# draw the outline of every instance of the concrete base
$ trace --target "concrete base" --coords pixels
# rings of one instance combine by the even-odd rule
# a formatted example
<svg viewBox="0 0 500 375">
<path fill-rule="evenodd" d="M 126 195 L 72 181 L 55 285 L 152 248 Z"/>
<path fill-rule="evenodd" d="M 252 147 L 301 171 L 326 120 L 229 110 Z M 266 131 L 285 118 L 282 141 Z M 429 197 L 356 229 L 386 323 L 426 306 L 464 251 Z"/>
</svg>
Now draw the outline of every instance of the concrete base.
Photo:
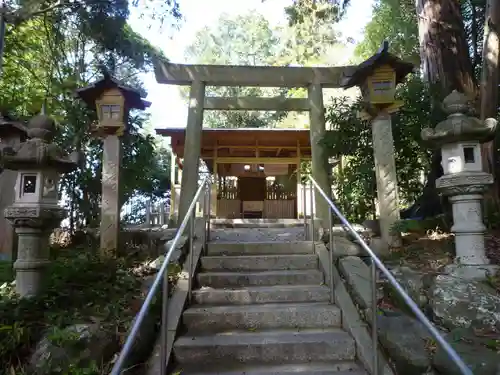
<svg viewBox="0 0 500 375">
<path fill-rule="evenodd" d="M 198 274 L 198 282 L 200 286 L 209 286 L 217 288 L 248 286 L 263 286 L 300 284 L 305 285 L 320 285 L 323 281 L 323 274 L 317 270 L 297 270 L 291 271 L 273 270 L 275 271 L 253 272 L 205 272 Z"/>
<path fill-rule="evenodd" d="M 202 268 L 207 271 L 255 271 L 278 270 L 316 269 L 318 265 L 317 255 L 313 254 L 290 254 L 285 257 L 279 253 L 274 255 L 262 255 L 257 257 L 253 255 L 233 257 L 223 256 L 207 256 L 202 258 Z"/>
<path fill-rule="evenodd" d="M 495 265 L 488 264 L 478 265 L 465 265 L 453 264 L 445 267 L 445 272 L 455 277 L 470 280 L 482 280 L 486 279 L 490 275 L 494 275 L 498 271 L 499 267 Z"/>
<path fill-rule="evenodd" d="M 216 229 L 219 228 L 282 228 L 299 227 L 304 226 L 304 219 L 212 219 L 211 222 L 212 228 Z"/>
<path fill-rule="evenodd" d="M 195 304 L 212 305 L 237 305 L 260 304 L 292 302 L 328 302 L 330 298 L 330 291 L 328 287 L 323 285 L 276 285 L 278 286 L 252 287 L 243 287 L 239 289 L 216 289 L 208 287 L 202 288 L 193 292 L 193 296 Z"/>
<path fill-rule="evenodd" d="M 250 332 L 241 331 L 225 332 L 225 334 L 209 336 L 181 336 L 174 345 L 174 351 L 177 361 L 184 365 L 194 362 L 205 365 L 251 363 L 257 362 L 261 364 L 270 363 L 305 363 L 313 361 L 354 360 L 356 352 L 354 341 L 348 333 L 340 329 L 331 328 L 303 331 L 289 330 Z"/>
<path fill-rule="evenodd" d="M 305 241 L 281 242 L 274 242 L 230 242 L 210 243 L 208 247 L 208 255 L 221 255 L 225 256 L 230 255 L 269 255 L 274 254 L 278 255 L 283 254 L 313 254 L 313 249 L 309 242 Z"/>
<path fill-rule="evenodd" d="M 290 304 L 283 303 L 271 304 L 216 306 L 193 307 L 186 310 L 183 315 L 183 322 L 189 333 L 215 333 L 230 330 L 253 330 L 276 329 L 313 328 L 324 328 L 341 327 L 341 312 L 337 306 L 326 303 L 315 303 L 307 302 Z"/>
<path fill-rule="evenodd" d="M 218 368 L 212 369 L 207 367 L 202 371 L 186 371 L 184 367 L 179 368 L 177 373 L 181 373 L 187 375 L 300 375 L 367 375 L 362 366 L 353 362 L 345 361 L 336 361 L 334 362 L 312 363 L 298 363 L 278 365 L 269 364 L 264 366 L 260 365 L 242 365 L 232 366 L 222 371 Z"/>
</svg>

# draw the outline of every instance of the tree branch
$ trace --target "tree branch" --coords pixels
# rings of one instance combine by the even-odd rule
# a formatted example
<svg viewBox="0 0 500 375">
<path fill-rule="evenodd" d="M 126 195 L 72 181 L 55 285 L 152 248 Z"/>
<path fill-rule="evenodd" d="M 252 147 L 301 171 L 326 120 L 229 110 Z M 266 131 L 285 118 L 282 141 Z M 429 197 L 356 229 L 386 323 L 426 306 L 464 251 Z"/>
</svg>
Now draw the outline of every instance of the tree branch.
<svg viewBox="0 0 500 375">
<path fill-rule="evenodd" d="M 4 15 L 6 22 L 18 26 L 24 22 L 29 20 L 38 16 L 44 15 L 53 11 L 57 9 L 72 6 L 78 6 L 80 7 L 88 5 L 94 5 L 101 4 L 110 3 L 110 0 L 98 0 L 85 2 L 79 1 L 71 2 L 71 0 L 58 0 L 57 2 L 44 8 L 35 11 L 29 12 L 22 8 L 15 10 L 9 11 L 9 9 L 5 6 L 0 7 L 0 14 Z"/>
</svg>

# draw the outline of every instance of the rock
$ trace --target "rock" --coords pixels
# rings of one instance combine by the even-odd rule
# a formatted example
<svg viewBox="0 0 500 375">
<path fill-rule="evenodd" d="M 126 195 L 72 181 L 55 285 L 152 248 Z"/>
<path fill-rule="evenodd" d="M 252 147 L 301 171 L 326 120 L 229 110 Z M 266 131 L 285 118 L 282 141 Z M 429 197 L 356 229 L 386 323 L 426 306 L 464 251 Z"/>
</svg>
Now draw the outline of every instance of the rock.
<svg viewBox="0 0 500 375">
<path fill-rule="evenodd" d="M 445 337 L 447 340 L 472 371 L 474 375 L 499 375 L 500 354 L 481 345 L 477 342 L 469 343 L 462 341 L 457 341 L 454 337 L 453 331 Z M 448 356 L 444 350 L 438 347 L 433 359 L 433 365 L 440 374 L 447 375 L 460 375 L 462 374 L 451 359 Z"/>
<path fill-rule="evenodd" d="M 186 245 L 188 238 L 187 236 L 183 235 L 182 235 L 176 245 L 176 249 L 182 249 Z M 165 250 L 169 249 L 173 244 L 173 239 L 170 239 L 165 245 Z"/>
<path fill-rule="evenodd" d="M 367 231 L 371 233 L 371 236 L 375 236 L 380 237 L 381 235 L 380 223 L 378 219 L 373 220 L 369 219 L 368 219 L 364 221 L 363 221 L 362 225 Z"/>
<path fill-rule="evenodd" d="M 37 375 L 45 375 L 51 373 L 66 373 L 71 366 L 75 366 L 77 368 L 89 365 L 93 362 L 98 364 L 108 361 L 119 348 L 117 338 L 113 332 L 109 332 L 103 329 L 100 324 L 94 323 L 90 324 L 77 324 L 61 329 L 53 329 L 44 336 L 39 342 L 30 358 L 29 363 L 30 374 Z"/>
<path fill-rule="evenodd" d="M 390 250 L 388 244 L 381 237 L 377 237 L 373 236 L 375 237 L 371 237 L 366 241 L 371 250 L 378 256 L 381 257 L 385 257 L 389 255 L 390 254 Z"/>
<path fill-rule="evenodd" d="M 434 276 L 429 274 L 425 274 L 411 269 L 411 268 L 404 266 L 398 266 L 391 269 L 391 272 L 411 298 L 421 307 L 423 307 L 427 304 L 428 300 L 426 293 L 428 289 L 432 284 Z M 391 293 L 393 298 L 394 296 L 397 301 L 399 297 L 394 294 L 396 293 Z M 392 289 L 389 283 L 386 283 L 385 286 Z"/>
<path fill-rule="evenodd" d="M 437 275 L 428 293 L 429 301 L 429 307 L 433 316 L 434 320 L 449 329 L 460 327 L 485 328 L 495 328 L 500 331 L 500 297 L 491 287 L 480 281 L 474 281 L 462 279 L 447 275 Z"/>
<path fill-rule="evenodd" d="M 160 239 L 162 241 L 169 241 L 174 238 L 177 231 L 177 228 L 173 228 L 164 230 L 160 231 L 161 235 L 162 235 Z"/>
<path fill-rule="evenodd" d="M 350 295 L 362 310 L 372 307 L 372 302 L 371 275 L 369 267 L 365 264 L 361 258 L 354 256 L 348 256 L 340 259 L 339 262 L 339 271 L 345 279 L 348 285 L 350 291 Z"/>
<path fill-rule="evenodd" d="M 339 236 L 348 238 L 352 240 L 354 237 L 348 229 L 344 226 L 340 224 L 337 225 L 336 225 L 332 228 L 332 232 L 333 236 Z M 368 236 L 370 232 L 369 230 L 362 225 L 358 224 L 352 224 L 352 226 L 355 231 L 362 236 Z M 322 239 L 325 243 L 328 242 L 329 234 L 327 230 L 323 235 Z"/>
<path fill-rule="evenodd" d="M 417 321 L 404 315 L 387 317 L 389 316 L 378 315 L 378 332 L 380 342 L 391 358 L 394 362 L 398 373 L 406 375 L 421 375 L 431 368 L 431 358 L 426 349 L 427 342 L 432 338 L 423 325 Z"/>
<path fill-rule="evenodd" d="M 159 271 L 163 262 L 165 258 L 165 256 L 164 255 L 160 255 L 155 259 L 147 264 L 147 268 L 148 267 L 156 271 Z"/>
<path fill-rule="evenodd" d="M 333 251 L 334 257 L 357 256 L 364 255 L 363 249 L 358 245 L 346 238 L 338 236 L 334 236 L 332 240 L 333 242 Z M 330 246 L 330 242 L 326 242 L 326 246 L 328 247 Z"/>
</svg>

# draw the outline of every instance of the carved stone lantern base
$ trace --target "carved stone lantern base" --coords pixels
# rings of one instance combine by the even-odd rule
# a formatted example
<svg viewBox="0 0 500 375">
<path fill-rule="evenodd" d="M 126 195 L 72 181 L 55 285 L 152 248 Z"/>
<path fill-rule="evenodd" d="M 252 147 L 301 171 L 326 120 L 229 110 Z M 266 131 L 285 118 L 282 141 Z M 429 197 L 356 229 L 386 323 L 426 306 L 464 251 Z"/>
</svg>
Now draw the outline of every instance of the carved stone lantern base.
<svg viewBox="0 0 500 375">
<path fill-rule="evenodd" d="M 493 182 L 493 175 L 482 172 L 468 172 L 464 171 L 453 175 L 444 175 L 436 181 L 436 186 L 444 195 L 449 196 L 449 200 L 452 206 L 454 224 L 451 229 L 455 236 L 456 257 L 455 264 L 448 267 L 447 271 L 458 277 L 469 279 L 484 279 L 489 272 L 495 272 L 495 266 L 489 264 L 489 261 L 485 254 L 485 246 L 484 235 L 486 228 L 483 222 L 481 206 L 483 194 Z"/>
<path fill-rule="evenodd" d="M 445 273 L 455 277 L 470 280 L 483 280 L 490 276 L 495 275 L 498 270 L 498 266 L 490 264 L 473 265 L 471 264 L 452 264 L 445 267 Z"/>
<path fill-rule="evenodd" d="M 16 271 L 16 292 L 22 297 L 30 297 L 36 295 L 42 290 L 45 270 L 50 263 L 49 256 L 49 245 L 48 240 L 50 232 L 53 228 L 57 227 L 64 216 L 64 209 L 56 207 L 26 206 L 22 207 L 14 205 L 5 209 L 4 214 L 6 219 L 11 222 L 18 236 L 18 257 L 14 264 L 14 268 Z"/>
</svg>

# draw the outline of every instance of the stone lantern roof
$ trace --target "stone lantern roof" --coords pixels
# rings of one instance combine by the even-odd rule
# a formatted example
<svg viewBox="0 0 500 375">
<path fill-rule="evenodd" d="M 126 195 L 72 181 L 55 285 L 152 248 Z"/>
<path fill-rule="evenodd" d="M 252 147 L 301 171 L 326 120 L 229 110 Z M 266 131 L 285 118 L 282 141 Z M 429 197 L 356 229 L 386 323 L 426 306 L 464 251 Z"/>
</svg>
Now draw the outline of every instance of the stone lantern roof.
<svg viewBox="0 0 500 375">
<path fill-rule="evenodd" d="M 439 123 L 434 129 L 426 128 L 422 130 L 421 135 L 422 139 L 434 147 L 439 147 L 445 144 L 466 141 L 477 141 L 481 143 L 488 142 L 494 138 L 497 122 L 494 118 L 489 118 L 483 121 L 475 117 L 470 116 L 473 112 L 473 107 L 471 102 L 466 95 L 455 90 L 443 100 L 443 109 L 448 116 L 447 119 Z"/>
<path fill-rule="evenodd" d="M 0 139 L 5 137 L 5 138 L 17 135 L 21 137 L 26 136 L 26 129 L 25 125 L 18 121 L 13 120 L 8 116 L 0 113 Z"/>
<path fill-rule="evenodd" d="M 77 166 L 77 161 L 75 157 L 70 157 L 66 156 L 61 148 L 52 142 L 55 130 L 55 120 L 45 115 L 41 114 L 34 117 L 30 120 L 26 129 L 29 139 L 19 145 L 17 149 L 10 147 L 3 147 L 1 155 L 3 165 L 5 169 L 18 170 L 22 169 L 29 170 L 42 169 L 51 167 L 62 173 L 73 171 Z"/>
</svg>

